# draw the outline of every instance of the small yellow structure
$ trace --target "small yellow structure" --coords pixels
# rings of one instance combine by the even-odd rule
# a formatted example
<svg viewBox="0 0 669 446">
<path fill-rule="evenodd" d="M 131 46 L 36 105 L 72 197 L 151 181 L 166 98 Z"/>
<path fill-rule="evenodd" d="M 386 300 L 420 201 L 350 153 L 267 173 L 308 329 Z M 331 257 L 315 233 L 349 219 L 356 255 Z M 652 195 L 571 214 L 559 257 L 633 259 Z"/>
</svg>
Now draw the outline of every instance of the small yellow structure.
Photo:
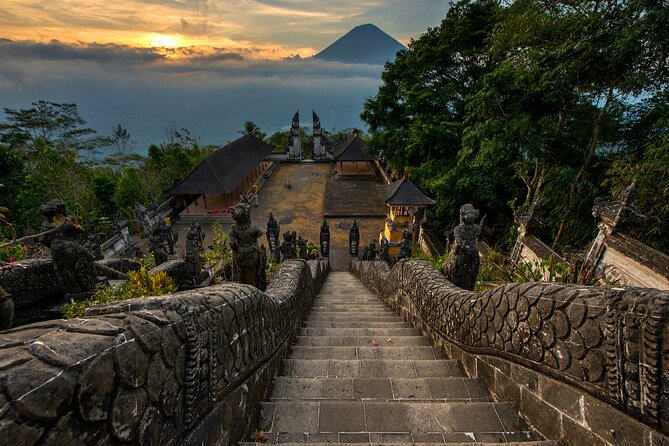
<svg viewBox="0 0 669 446">
<path fill-rule="evenodd" d="M 428 197 L 409 179 L 408 172 L 405 172 L 404 177 L 399 180 L 387 185 L 377 185 L 381 198 L 389 208 L 389 213 L 385 223 L 384 230 L 380 233 L 379 238 L 380 242 L 385 239 L 389 244 L 389 256 L 395 256 L 399 250 L 399 243 L 402 239 L 403 234 L 403 230 L 408 229 L 413 232 L 413 237 L 416 238 L 418 234 L 418 228 L 425 206 L 436 204 L 436 201 Z"/>
</svg>

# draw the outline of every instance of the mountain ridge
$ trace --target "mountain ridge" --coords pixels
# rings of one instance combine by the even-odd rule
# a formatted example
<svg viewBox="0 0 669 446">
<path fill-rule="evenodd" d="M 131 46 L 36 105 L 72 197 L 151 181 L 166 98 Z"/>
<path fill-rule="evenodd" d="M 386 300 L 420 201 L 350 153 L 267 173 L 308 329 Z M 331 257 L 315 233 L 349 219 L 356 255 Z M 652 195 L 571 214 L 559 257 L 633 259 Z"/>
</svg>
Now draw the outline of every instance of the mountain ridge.
<svg viewBox="0 0 669 446">
<path fill-rule="evenodd" d="M 375 25 L 370 23 L 357 26 L 324 49 L 312 57 L 316 59 L 346 63 L 384 64 L 388 61 L 394 60 L 397 52 L 407 48 L 401 43 L 386 33 Z"/>
</svg>

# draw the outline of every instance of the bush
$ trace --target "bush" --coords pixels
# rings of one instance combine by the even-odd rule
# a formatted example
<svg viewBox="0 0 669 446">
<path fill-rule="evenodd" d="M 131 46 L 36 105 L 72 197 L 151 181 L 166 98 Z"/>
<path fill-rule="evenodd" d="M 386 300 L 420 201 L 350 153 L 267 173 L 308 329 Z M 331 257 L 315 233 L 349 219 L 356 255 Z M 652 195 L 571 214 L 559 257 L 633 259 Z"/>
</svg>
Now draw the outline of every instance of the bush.
<svg viewBox="0 0 669 446">
<path fill-rule="evenodd" d="M 63 310 L 63 317 L 70 318 L 84 317 L 86 309 L 94 305 L 150 296 L 157 296 L 172 293 L 177 291 L 177 287 L 172 278 L 163 271 L 150 275 L 145 265 L 137 271 L 133 271 L 128 274 L 129 280 L 117 289 L 107 284 L 97 289 L 91 298 L 78 301 L 73 300 L 69 303 L 65 304 Z"/>
</svg>

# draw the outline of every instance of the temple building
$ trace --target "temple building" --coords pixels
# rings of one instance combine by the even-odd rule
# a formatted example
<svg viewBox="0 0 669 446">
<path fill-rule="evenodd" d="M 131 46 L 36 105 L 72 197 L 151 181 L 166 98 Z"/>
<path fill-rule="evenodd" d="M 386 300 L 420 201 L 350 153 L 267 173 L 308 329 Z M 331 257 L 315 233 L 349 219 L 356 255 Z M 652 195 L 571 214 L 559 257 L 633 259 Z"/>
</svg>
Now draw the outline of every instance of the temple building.
<svg viewBox="0 0 669 446">
<path fill-rule="evenodd" d="M 251 135 L 247 134 L 232 142 L 217 149 L 206 158 L 185 178 L 168 191 L 175 196 L 182 197 L 186 202 L 187 206 L 181 215 L 196 214 L 207 214 L 215 210 L 223 212 L 227 207 L 238 201 L 239 195 L 248 193 L 272 164 L 267 158 L 274 147 Z"/>
<path fill-rule="evenodd" d="M 388 206 L 389 210 L 384 229 L 379 236 L 379 241 L 385 240 L 389 242 L 389 255 L 394 256 L 399 250 L 399 243 L 402 239 L 402 233 L 404 229 L 408 229 L 412 231 L 414 239 L 418 234 L 418 229 L 424 218 L 424 208 L 430 205 L 434 205 L 436 201 L 428 197 L 410 180 L 406 171 L 403 178 L 387 185 L 377 185 L 378 190 L 382 200 Z"/>
<path fill-rule="evenodd" d="M 364 141 L 355 133 L 350 137 L 334 149 L 334 159 L 336 166 L 336 172 L 337 176 L 371 176 L 376 175 L 375 170 L 375 165 L 379 159 L 376 156 L 367 152 Z"/>
</svg>

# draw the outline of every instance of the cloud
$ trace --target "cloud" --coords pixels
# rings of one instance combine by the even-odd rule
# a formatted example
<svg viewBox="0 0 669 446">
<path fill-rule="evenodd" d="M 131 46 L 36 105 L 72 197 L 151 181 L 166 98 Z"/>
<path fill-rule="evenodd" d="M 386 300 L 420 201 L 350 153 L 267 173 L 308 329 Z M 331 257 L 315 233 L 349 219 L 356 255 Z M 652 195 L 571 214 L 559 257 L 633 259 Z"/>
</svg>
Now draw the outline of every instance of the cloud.
<svg viewBox="0 0 669 446">
<path fill-rule="evenodd" d="M 335 1 L 297 0 L 121 0 L 103 3 L 74 0 L 51 0 L 47 2 L 29 2 L 25 0 L 6 0 L 0 3 L 0 36 L 18 40 L 53 38 L 69 42 L 109 42 L 128 45 L 144 44 L 151 33 L 168 34 L 181 39 L 186 45 L 200 45 L 274 48 L 278 59 L 295 53 L 305 57 L 318 52 L 357 25 L 371 22 L 406 44 L 410 37 L 417 37 L 429 27 L 438 25 L 445 14 L 448 2 L 444 0 L 342 0 Z M 271 54 L 266 50 L 265 57 Z"/>
<path fill-rule="evenodd" d="M 102 44 L 96 43 L 72 45 L 53 40 L 47 43 L 42 43 L 31 41 L 15 41 L 7 39 L 0 39 L 0 57 L 4 60 L 84 60 L 107 64 L 118 63 L 148 63 L 165 59 L 165 56 L 160 54 L 153 48 L 142 48 L 113 44 Z"/>
<path fill-rule="evenodd" d="M 18 42 L 2 39 L 0 45 L 0 108 L 27 108 L 32 102 L 42 99 L 57 102 L 75 103 L 90 126 L 103 134 L 109 133 L 115 124 L 121 124 L 129 130 L 140 150 L 162 141 L 162 129 L 173 121 L 202 138 L 203 143 L 221 144 L 235 139 L 246 120 L 253 120 L 266 132 L 270 133 L 288 126 L 295 109 L 307 113 L 312 109 L 318 112 L 324 127 L 329 130 L 363 126 L 359 118 L 364 100 L 377 92 L 383 67 L 377 65 L 345 64 L 312 60 L 264 60 L 244 59 L 244 53 L 230 52 L 230 48 L 180 48 L 179 58 L 172 58 L 170 54 L 157 54 L 153 49 L 140 49 L 116 45 L 67 45 L 60 42 L 41 44 L 33 42 Z"/>
</svg>

